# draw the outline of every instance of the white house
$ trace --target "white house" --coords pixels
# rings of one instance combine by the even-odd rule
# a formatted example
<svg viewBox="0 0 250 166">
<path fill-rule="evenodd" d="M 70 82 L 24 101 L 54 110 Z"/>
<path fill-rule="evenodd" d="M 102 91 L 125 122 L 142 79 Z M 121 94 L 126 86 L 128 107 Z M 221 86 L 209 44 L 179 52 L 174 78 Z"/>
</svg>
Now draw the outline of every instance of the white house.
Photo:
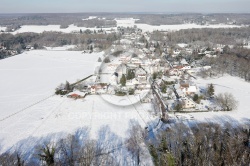
<svg viewBox="0 0 250 166">
<path fill-rule="evenodd" d="M 142 64 L 142 61 L 138 58 L 131 58 L 130 62 L 133 64 L 138 66 Z"/>
<path fill-rule="evenodd" d="M 145 71 L 141 68 L 140 68 L 136 70 L 135 75 L 135 76 L 139 82 L 140 83 L 147 83 L 147 75 L 146 71 Z"/>
<path fill-rule="evenodd" d="M 189 86 L 188 88 L 184 88 L 183 91 L 185 93 L 188 95 L 189 94 L 193 94 L 197 93 L 197 87 L 195 86 Z"/>
<path fill-rule="evenodd" d="M 96 90 L 95 86 L 91 86 L 90 90 L 91 94 L 96 94 Z"/>
<path fill-rule="evenodd" d="M 190 70 L 191 68 L 191 66 L 183 66 L 182 70 Z"/>
<path fill-rule="evenodd" d="M 189 65 L 185 59 L 182 59 L 180 62 L 181 65 L 185 66 Z"/>
<path fill-rule="evenodd" d="M 110 78 L 109 83 L 112 85 L 117 85 L 118 83 L 118 75 L 117 77 L 114 73 Z"/>
<path fill-rule="evenodd" d="M 184 109 L 192 108 L 195 108 L 196 107 L 196 103 L 192 100 L 188 98 L 183 98 L 182 100 L 181 98 L 182 106 Z"/>
</svg>

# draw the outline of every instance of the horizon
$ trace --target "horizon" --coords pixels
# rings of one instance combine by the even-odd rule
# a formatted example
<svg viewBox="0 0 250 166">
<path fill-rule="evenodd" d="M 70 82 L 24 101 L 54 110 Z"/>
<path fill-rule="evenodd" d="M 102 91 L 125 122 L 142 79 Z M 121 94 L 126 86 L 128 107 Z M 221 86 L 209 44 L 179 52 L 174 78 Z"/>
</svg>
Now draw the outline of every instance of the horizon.
<svg viewBox="0 0 250 166">
<path fill-rule="evenodd" d="M 186 11 L 182 12 L 125 12 L 103 12 L 99 11 L 101 12 L 21 12 L 5 13 L 1 13 L 0 11 L 0 15 L 7 15 L 24 14 L 149 14 L 160 15 L 177 14 L 175 15 L 182 14 L 214 14 L 250 14 L 250 10 L 249 12 L 184 12 Z"/>
<path fill-rule="evenodd" d="M 0 8 L 1 14 L 18 14 L 53 13 L 151 13 L 149 14 L 160 13 L 164 14 L 173 13 L 232 13 L 250 13 L 248 6 L 250 6 L 250 1 L 244 0 L 205 0 L 201 1 L 197 0 L 178 0 L 174 1 L 172 0 L 165 2 L 162 0 L 157 0 L 153 1 L 149 0 L 139 0 L 135 1 L 131 0 L 111 0 L 107 1 L 99 0 L 60 0 L 55 0 L 51 1 L 47 0 L 41 1 L 28 0 L 24 1 L 14 0 L 2 0 Z"/>
</svg>

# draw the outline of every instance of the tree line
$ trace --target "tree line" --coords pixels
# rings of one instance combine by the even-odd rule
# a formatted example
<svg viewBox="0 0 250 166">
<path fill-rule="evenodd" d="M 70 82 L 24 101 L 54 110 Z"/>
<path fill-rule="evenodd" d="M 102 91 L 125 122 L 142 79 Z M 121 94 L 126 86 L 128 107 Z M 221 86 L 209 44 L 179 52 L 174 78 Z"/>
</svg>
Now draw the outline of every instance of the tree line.
<svg viewBox="0 0 250 166">
<path fill-rule="evenodd" d="M 215 29 L 211 28 L 207 27 L 209 28 L 197 29 L 188 29 L 171 32 L 166 33 L 158 31 L 153 32 L 151 35 L 151 40 L 166 42 L 169 46 L 174 45 L 178 43 L 186 43 L 190 45 L 206 46 L 209 47 L 213 48 L 213 45 L 217 44 L 230 45 L 239 46 L 243 45 L 244 41 L 245 40 L 249 40 L 250 32 L 250 27 L 234 28 L 221 28 Z"/>
<path fill-rule="evenodd" d="M 48 46 L 53 47 L 67 45 L 77 45 L 79 50 L 89 49 L 95 47 L 95 48 L 99 48 L 100 50 L 104 50 L 112 45 L 113 41 L 118 40 L 120 36 L 118 34 L 114 33 L 109 34 L 101 33 L 103 34 L 97 33 L 85 33 L 85 32 L 78 34 L 70 34 L 54 32 L 45 32 L 40 34 L 34 33 L 23 33 L 15 35 L 9 34 L 0 34 L 0 44 L 8 50 L 15 50 L 19 53 L 20 53 L 28 47 L 26 46 L 31 46 L 35 48 L 33 49 L 43 48 L 43 46 Z"/>
<path fill-rule="evenodd" d="M 229 123 L 225 123 L 220 125 L 215 123 L 196 123 L 189 125 L 177 122 L 168 127 L 166 126 L 159 130 L 155 131 L 153 135 L 147 129 L 143 129 L 136 121 L 131 122 L 128 131 L 128 137 L 123 141 L 109 130 L 106 126 L 100 130 L 99 135 L 97 139 L 90 139 L 87 135 L 87 129 L 79 130 L 74 134 L 54 142 L 48 142 L 36 145 L 33 151 L 27 153 L 28 157 L 22 152 L 22 148 L 18 151 L 10 151 L 0 155 L 0 163 L 3 165 L 16 165 L 20 166 L 29 165 L 45 165 L 49 166 L 60 165 L 82 165 L 86 166 L 97 165 L 152 165 L 158 166 L 167 165 L 213 165 L 217 166 L 230 165 L 250 165 L 250 124 L 240 125 L 235 125 L 233 119 Z"/>
</svg>

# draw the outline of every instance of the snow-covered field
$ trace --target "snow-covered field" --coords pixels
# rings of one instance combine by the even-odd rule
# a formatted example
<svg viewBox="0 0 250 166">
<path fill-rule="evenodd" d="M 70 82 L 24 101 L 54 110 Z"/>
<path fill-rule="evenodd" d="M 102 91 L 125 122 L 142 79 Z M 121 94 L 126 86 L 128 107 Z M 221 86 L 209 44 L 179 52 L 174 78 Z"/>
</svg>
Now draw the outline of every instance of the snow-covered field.
<svg viewBox="0 0 250 166">
<path fill-rule="evenodd" d="M 65 51 L 71 49 L 73 49 L 77 46 L 75 45 L 63 45 L 65 46 L 57 47 L 46 47 L 45 46 L 46 50 L 55 51 Z"/>
<path fill-rule="evenodd" d="M 248 46 L 244 46 L 244 48 L 250 49 L 250 45 L 246 45 Z"/>
<path fill-rule="evenodd" d="M 96 16 L 89 16 L 89 17 L 85 19 L 81 19 L 84 21 L 85 20 L 89 20 L 96 19 L 98 17 Z"/>
<path fill-rule="evenodd" d="M 134 27 L 135 23 L 135 21 L 139 20 L 138 19 L 128 18 L 116 18 L 115 20 L 117 23 L 117 27 Z"/>
<path fill-rule="evenodd" d="M 82 54 L 81 52 L 61 51 L 32 51 L 21 54 L 10 58 L 4 59 L 0 61 L 0 69 L 1 81 L 2 85 L 0 88 L 1 93 L 0 96 L 0 119 L 1 119 L 22 109 L 53 94 L 56 87 L 61 83 L 63 83 L 67 80 L 70 82 L 74 82 L 78 79 L 86 77 L 94 72 L 94 68 L 93 67 L 97 61 L 98 57 L 102 55 L 102 53 L 94 54 Z"/>
<path fill-rule="evenodd" d="M 88 126 L 91 138 L 97 138 L 100 129 L 106 126 L 110 128 L 110 130 L 120 137 L 125 138 L 131 120 L 134 120 L 143 126 L 147 126 L 147 123 L 152 119 L 147 111 L 150 107 L 150 105 L 144 104 L 133 105 L 124 107 L 122 106 L 115 106 L 104 100 L 99 96 L 93 95 L 81 100 L 76 100 L 65 97 L 55 96 L 48 99 L 19 114 L 1 122 L 0 133 L 2 151 L 4 151 L 11 147 L 16 148 L 24 141 L 29 142 L 31 148 L 41 138 L 46 139 L 46 136 L 54 135 L 54 139 L 65 137 L 69 133 L 73 133 L 77 130 Z"/>
<path fill-rule="evenodd" d="M 41 33 L 45 31 L 53 31 L 66 33 L 79 32 L 80 30 L 84 31 L 88 29 L 92 31 L 96 30 L 97 31 L 102 29 L 107 31 L 112 30 L 116 30 L 118 26 L 119 27 L 132 27 L 136 26 L 141 29 L 145 32 L 147 31 L 151 32 L 157 30 L 172 31 L 176 31 L 184 29 L 190 29 L 197 28 L 195 29 L 206 28 L 233 28 L 237 27 L 239 28 L 243 26 L 233 25 L 220 24 L 212 25 L 205 25 L 189 24 L 169 25 L 163 25 L 157 26 L 145 24 L 139 24 L 134 22 L 138 19 L 128 18 L 116 18 L 115 20 L 117 23 L 117 27 L 109 28 L 94 28 L 78 27 L 72 24 L 67 28 L 62 29 L 61 30 L 60 25 L 44 25 L 46 26 L 38 25 L 27 25 L 21 26 L 21 28 L 11 33 L 13 33 L 14 34 L 28 32 Z M 92 17 L 85 19 L 93 19 L 96 17 Z"/>
<path fill-rule="evenodd" d="M 87 127 L 91 137 L 96 138 L 100 129 L 106 126 L 115 134 L 122 138 L 126 137 L 126 134 L 131 120 L 135 120 L 144 127 L 151 121 L 158 117 L 150 117 L 148 110 L 150 110 L 150 104 L 142 104 L 138 103 L 133 105 L 125 106 L 117 106 L 109 102 L 104 96 L 92 95 L 86 97 L 85 99 L 75 100 L 66 97 L 54 96 L 50 97 L 14 115 L 12 115 L 26 107 L 31 105 L 53 94 L 56 86 L 62 82 L 68 81 L 73 82 L 88 75 L 93 74 L 98 57 L 103 53 L 95 54 L 82 54 L 81 52 L 61 51 L 40 51 L 31 51 L 9 58 L 0 61 L 0 71 L 2 83 L 0 98 L 0 152 L 3 152 L 11 148 L 15 150 L 23 143 L 28 149 L 45 140 L 61 138 L 82 128 Z M 132 96 L 129 101 L 139 100 Z"/>
<path fill-rule="evenodd" d="M 0 26 L 0 31 L 5 31 L 6 29 L 6 27 L 4 27 Z"/>
<path fill-rule="evenodd" d="M 107 127 L 120 138 L 125 138 L 131 120 L 137 121 L 143 127 L 149 126 L 149 128 L 153 128 L 158 118 L 151 116 L 150 111 L 152 111 L 150 104 L 142 104 L 139 102 L 132 105 L 124 105 L 125 99 L 121 99 L 95 95 L 90 95 L 83 99 L 76 100 L 65 97 L 55 96 L 48 97 L 54 93 L 54 88 L 59 84 L 67 80 L 73 82 L 78 79 L 83 78 L 93 73 L 99 56 L 103 53 L 95 54 L 82 54 L 81 52 L 61 51 L 43 51 L 39 50 L 28 52 L 9 58 L 0 61 L 0 71 L 2 83 L 0 98 L 0 152 L 4 152 L 10 148 L 17 149 L 24 143 L 30 148 L 47 139 L 56 139 L 61 138 L 82 128 L 88 127 L 88 131 L 93 139 L 98 137 L 98 133 L 101 128 Z M 226 75 L 222 77 L 214 79 L 198 79 L 193 81 L 200 87 L 205 87 L 210 83 L 214 83 L 216 94 L 223 92 L 231 92 L 239 102 L 238 110 L 230 112 L 206 112 L 200 113 L 180 114 L 186 117 L 193 116 L 196 121 L 202 121 L 227 122 L 236 123 L 232 120 L 238 120 L 238 122 L 243 122 L 250 119 L 250 111 L 249 107 L 250 95 L 250 84 L 239 78 Z M 130 96 L 129 102 L 138 101 L 135 96 Z M 13 114 L 35 103 L 37 104 L 14 115 Z M 121 102 L 121 105 L 111 103 L 115 101 L 117 103 Z M 43 99 L 43 101 L 36 103 Z"/>
<path fill-rule="evenodd" d="M 196 120 L 201 121 L 211 121 L 218 122 L 222 121 L 227 122 L 232 122 L 233 124 L 233 120 L 235 120 L 239 122 L 244 122 L 245 120 L 249 121 L 250 119 L 250 83 L 246 82 L 242 79 L 226 75 L 224 76 L 219 78 L 213 79 L 202 79 L 200 78 L 194 81 L 197 85 L 198 86 L 203 88 L 207 87 L 207 85 L 211 83 L 214 84 L 215 88 L 215 94 L 227 92 L 232 93 L 235 98 L 238 102 L 238 106 L 237 110 L 229 112 L 211 112 L 193 113 L 189 113 L 193 115 Z"/>
<path fill-rule="evenodd" d="M 243 26 L 231 25 L 222 24 L 210 25 L 203 25 L 191 24 L 187 24 L 171 25 L 164 25 L 156 26 L 145 24 L 135 24 L 136 26 L 144 31 L 148 31 L 151 32 L 156 30 L 169 31 L 177 31 L 185 29 L 194 29 L 211 28 L 239 28 Z"/>
<path fill-rule="evenodd" d="M 236 28 L 236 27 L 240 28 L 242 26 L 232 25 L 221 24 L 209 25 L 203 25 L 191 24 L 187 24 L 169 25 L 163 25 L 157 26 L 145 24 L 139 24 L 134 22 L 138 19 L 129 18 L 119 19 L 118 18 L 114 20 L 118 21 L 117 22 L 117 27 L 132 27 L 136 26 L 144 31 L 144 32 L 147 31 L 151 32 L 156 30 L 171 31 L 178 31 L 184 29 L 192 29 L 211 28 Z"/>
<path fill-rule="evenodd" d="M 69 27 L 61 30 L 60 25 L 43 25 L 45 26 L 39 25 L 23 25 L 25 26 L 21 26 L 21 28 L 11 33 L 15 34 L 27 32 L 42 33 L 46 31 L 53 31 L 66 33 L 79 32 L 80 32 L 80 30 L 84 31 L 88 29 L 92 31 L 96 30 L 97 31 L 103 29 L 103 30 L 107 30 L 116 29 L 114 28 L 90 28 L 82 27 L 78 27 L 74 25 L 69 25 Z"/>
</svg>

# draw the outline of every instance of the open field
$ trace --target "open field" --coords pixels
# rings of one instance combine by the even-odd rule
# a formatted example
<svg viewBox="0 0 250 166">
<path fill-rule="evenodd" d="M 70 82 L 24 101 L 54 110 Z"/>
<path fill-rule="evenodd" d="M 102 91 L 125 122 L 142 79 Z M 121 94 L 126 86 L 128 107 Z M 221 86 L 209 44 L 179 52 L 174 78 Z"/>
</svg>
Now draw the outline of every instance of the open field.
<svg viewBox="0 0 250 166">
<path fill-rule="evenodd" d="M 234 122 L 238 123 L 242 123 L 246 121 L 250 122 L 250 110 L 249 106 L 250 96 L 250 83 L 246 82 L 243 80 L 239 78 L 226 75 L 224 76 L 219 78 L 209 79 L 202 79 L 200 78 L 193 81 L 201 88 L 206 88 L 208 84 L 212 83 L 213 85 L 214 83 L 215 90 L 215 94 L 227 92 L 232 93 L 235 98 L 238 102 L 238 106 L 237 110 L 228 112 L 210 112 L 194 113 L 190 113 L 197 121 L 206 122 L 214 122 L 223 124 L 225 122 L 234 123 Z"/>
<path fill-rule="evenodd" d="M 111 103 L 104 97 L 93 95 L 80 100 L 74 100 L 66 97 L 54 96 L 44 99 L 53 94 L 56 86 L 62 82 L 67 80 L 73 82 L 88 75 L 93 74 L 97 59 L 103 53 L 93 54 L 82 54 L 81 52 L 61 51 L 30 51 L 17 56 L 5 59 L 0 62 L 0 72 L 5 86 L 1 86 L 0 91 L 1 91 L 0 114 L 1 119 L 0 124 L 0 137 L 1 143 L 0 148 L 2 152 L 11 148 L 16 149 L 25 142 L 29 142 L 27 149 L 34 147 L 40 141 L 61 138 L 82 128 L 87 127 L 91 137 L 96 138 L 100 129 L 106 126 L 113 132 L 122 138 L 126 138 L 126 133 L 131 120 L 138 121 L 142 126 L 146 127 L 150 121 L 158 118 L 156 117 L 151 117 L 148 111 L 151 107 L 150 104 L 138 104 L 127 106 L 117 106 Z M 44 100 L 22 111 L 15 115 L 8 117 L 26 107 L 43 99 Z M 131 96 L 129 101 L 137 100 L 135 97 Z"/>
<path fill-rule="evenodd" d="M 97 61 L 98 57 L 102 55 L 102 53 L 94 54 L 82 54 L 81 52 L 55 51 L 42 51 L 34 51 L 26 52 L 22 54 L 9 58 L 0 61 L 0 73 L 3 87 L 2 85 L 0 88 L 1 93 L 0 98 L 0 120 L 7 116 L 25 108 L 30 105 L 52 95 L 54 93 L 54 89 L 61 83 L 65 83 L 66 79 L 70 82 L 74 82 L 78 79 L 86 77 L 94 72 L 94 66 Z"/>
<path fill-rule="evenodd" d="M 103 30 L 116 30 L 118 26 L 119 27 L 132 27 L 136 26 L 141 29 L 145 32 L 148 31 L 150 32 L 158 30 L 163 31 L 178 31 L 184 29 L 191 29 L 212 28 L 238 28 L 243 27 L 245 26 L 234 25 L 220 24 L 208 25 L 188 24 L 165 25 L 158 25 L 160 26 L 146 24 L 136 23 L 134 22 L 138 19 L 128 18 L 123 18 L 118 19 L 115 19 L 117 23 L 117 27 L 105 28 L 92 28 L 80 27 L 76 26 L 73 24 L 69 25 L 69 27 L 65 28 L 60 28 L 60 25 L 25 25 L 21 26 L 21 28 L 11 33 L 15 34 L 27 32 L 41 33 L 45 31 L 51 31 L 67 33 L 78 32 L 80 32 L 80 30 L 84 31 L 88 29 L 92 31 L 96 30 L 97 31 L 102 29 Z"/>
</svg>

